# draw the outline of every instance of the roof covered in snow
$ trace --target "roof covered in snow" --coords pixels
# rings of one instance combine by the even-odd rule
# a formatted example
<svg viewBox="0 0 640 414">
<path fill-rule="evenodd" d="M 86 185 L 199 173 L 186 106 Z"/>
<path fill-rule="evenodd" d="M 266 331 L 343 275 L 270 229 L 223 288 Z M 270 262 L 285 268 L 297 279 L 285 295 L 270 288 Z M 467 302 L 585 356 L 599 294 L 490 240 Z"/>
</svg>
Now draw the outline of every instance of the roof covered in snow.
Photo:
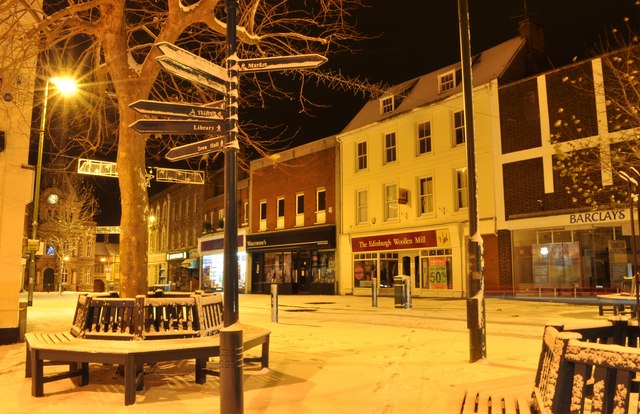
<svg viewBox="0 0 640 414">
<path fill-rule="evenodd" d="M 429 105 L 448 98 L 462 92 L 462 83 L 460 79 L 460 73 L 461 63 L 459 62 L 391 87 L 383 96 L 369 100 L 341 133 L 347 133 L 373 123 L 380 122 L 419 107 Z M 475 87 L 503 77 L 509 77 L 510 68 L 524 49 L 525 40 L 519 36 L 488 49 L 473 57 L 472 62 L 472 80 Z M 456 86 L 439 94 L 439 77 L 452 71 L 457 79 Z M 396 100 L 395 110 L 381 115 L 381 99 L 391 95 L 402 98 Z"/>
</svg>

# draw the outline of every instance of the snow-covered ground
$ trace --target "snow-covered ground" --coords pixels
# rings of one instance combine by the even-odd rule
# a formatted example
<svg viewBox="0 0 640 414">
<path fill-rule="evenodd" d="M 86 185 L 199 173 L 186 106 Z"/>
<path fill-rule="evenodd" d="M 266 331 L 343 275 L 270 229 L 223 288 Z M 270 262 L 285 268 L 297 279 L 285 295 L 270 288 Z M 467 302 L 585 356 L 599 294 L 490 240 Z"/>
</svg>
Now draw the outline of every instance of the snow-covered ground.
<svg viewBox="0 0 640 414">
<path fill-rule="evenodd" d="M 371 298 L 347 296 L 279 296 L 279 323 L 271 322 L 270 296 L 264 295 L 240 295 L 240 322 L 271 328 L 270 368 L 263 370 L 256 364 L 246 364 L 244 383 L 244 413 L 336 413 L 404 414 L 409 413 L 456 413 L 466 386 L 500 378 L 514 385 L 514 389 L 527 390 L 532 385 L 538 361 L 544 324 L 552 321 L 575 322 L 599 319 L 596 306 L 494 299 L 487 299 L 487 360 L 469 363 L 469 336 L 466 326 L 466 301 L 457 299 L 414 299 L 414 309 L 394 309 L 393 298 L 380 297 L 378 308 L 371 308 Z M 112 366 L 91 365 L 91 384 L 80 389 L 70 379 L 44 384 L 45 397 L 31 398 L 31 380 L 24 378 L 25 348 L 24 343 L 0 346 L 0 413 L 52 414 L 80 412 L 105 413 L 219 413 L 219 380 L 209 376 L 206 385 L 194 384 L 193 361 L 164 362 L 152 368 L 145 378 L 145 389 L 138 392 L 135 406 L 124 407 L 123 381 Z M 56 331 L 69 329 L 75 308 L 76 294 L 35 294 L 33 306 L 28 309 L 28 331 Z M 259 353 L 259 347 L 248 355 Z"/>
</svg>

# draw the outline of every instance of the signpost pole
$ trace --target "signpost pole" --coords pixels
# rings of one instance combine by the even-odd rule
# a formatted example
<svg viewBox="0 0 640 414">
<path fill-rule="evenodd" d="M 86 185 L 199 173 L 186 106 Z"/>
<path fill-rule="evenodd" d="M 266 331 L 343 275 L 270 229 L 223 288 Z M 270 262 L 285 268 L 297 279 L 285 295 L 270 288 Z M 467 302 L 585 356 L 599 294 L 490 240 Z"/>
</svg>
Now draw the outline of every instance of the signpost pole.
<svg viewBox="0 0 640 414">
<path fill-rule="evenodd" d="M 221 333 L 221 358 L 220 381 L 221 385 L 220 400 L 221 414 L 243 414 L 242 331 L 231 327 L 238 322 L 238 280 L 237 229 L 237 155 L 239 148 L 237 137 L 238 99 L 239 92 L 237 60 L 236 51 L 237 42 L 236 35 L 236 22 L 237 0 L 226 0 L 227 22 L 227 65 L 229 77 L 226 89 L 227 128 L 224 153 L 225 208 L 223 281 L 224 291 L 224 327 Z M 237 341 L 230 341 L 226 340 L 227 335 L 233 337 Z"/>
<path fill-rule="evenodd" d="M 470 334 L 470 362 L 486 358 L 486 325 L 485 314 L 484 281 L 482 271 L 482 251 L 477 202 L 477 193 L 473 101 L 471 66 L 471 54 L 468 9 L 467 0 L 458 0 L 459 23 L 463 88 L 464 116 L 466 143 L 469 204 L 468 208 L 469 214 L 468 273 L 467 323 Z"/>
</svg>

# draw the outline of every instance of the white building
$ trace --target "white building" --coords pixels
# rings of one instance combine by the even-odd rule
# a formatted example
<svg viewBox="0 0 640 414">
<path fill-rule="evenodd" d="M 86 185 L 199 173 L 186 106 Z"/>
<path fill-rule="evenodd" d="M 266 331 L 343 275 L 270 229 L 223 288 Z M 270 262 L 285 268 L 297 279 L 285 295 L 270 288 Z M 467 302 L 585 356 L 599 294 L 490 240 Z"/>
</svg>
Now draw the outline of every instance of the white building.
<svg viewBox="0 0 640 414">
<path fill-rule="evenodd" d="M 379 99 L 369 101 L 338 137 L 340 149 L 340 203 L 343 207 L 339 231 L 338 249 L 341 255 L 340 268 L 340 294 L 371 295 L 372 278 L 377 278 L 380 294 L 391 294 L 395 275 L 405 275 L 409 277 L 413 295 L 459 297 L 464 296 L 467 289 L 468 183 L 460 64 L 455 64 L 393 87 Z M 530 68 L 536 44 L 524 39 L 528 29 L 540 36 L 538 28 L 527 22 L 520 27 L 523 35 L 498 45 L 473 57 L 474 109 L 480 228 L 484 243 L 484 269 L 486 278 L 498 277 L 498 264 L 492 148 L 492 137 L 499 129 L 498 84 L 523 77 Z"/>
<path fill-rule="evenodd" d="M 28 164 L 29 144 L 36 61 L 35 57 L 16 66 L 16 59 L 21 58 L 20 53 L 26 53 L 25 48 L 16 38 L 4 39 L 0 45 L 0 267 L 2 274 L 0 281 L 0 344 L 16 342 L 20 336 L 19 317 L 19 293 L 22 286 L 26 262 L 23 256 L 25 241 L 25 207 L 33 198 L 33 169 L 25 168 Z M 0 31 L 4 31 L 7 25 L 17 28 L 31 24 L 30 15 L 23 15 L 23 21 L 19 20 L 11 6 L 4 6 L 0 11 Z"/>
</svg>

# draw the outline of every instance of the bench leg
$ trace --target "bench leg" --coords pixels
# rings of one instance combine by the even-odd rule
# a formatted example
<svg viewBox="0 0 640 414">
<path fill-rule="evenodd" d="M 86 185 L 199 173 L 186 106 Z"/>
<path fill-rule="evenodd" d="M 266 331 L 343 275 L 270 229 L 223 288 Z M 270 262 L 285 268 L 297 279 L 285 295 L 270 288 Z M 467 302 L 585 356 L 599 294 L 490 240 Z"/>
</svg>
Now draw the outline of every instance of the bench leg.
<svg viewBox="0 0 640 414">
<path fill-rule="evenodd" d="M 125 395 L 125 405 L 130 405 L 135 404 L 136 396 L 136 368 L 135 359 L 132 355 L 128 355 L 126 361 L 124 365 Z"/>
<path fill-rule="evenodd" d="M 208 358 L 196 358 L 195 375 L 197 384 L 205 384 L 206 382 L 206 378 L 207 374 L 206 369 L 206 365 Z"/>
<path fill-rule="evenodd" d="M 25 378 L 29 378 L 32 376 L 31 371 L 31 349 L 28 340 L 24 342 L 26 342 L 26 349 L 25 370 Z"/>
<path fill-rule="evenodd" d="M 84 386 L 89 384 L 89 363 L 85 362 L 84 362 L 82 363 L 81 364 L 81 386 Z"/>
<path fill-rule="evenodd" d="M 262 350 L 261 367 L 264 368 L 268 368 L 269 366 L 269 338 L 268 335 L 266 340 L 262 345 Z"/>
<path fill-rule="evenodd" d="M 43 388 L 44 379 L 43 366 L 44 364 L 42 359 L 40 359 L 39 352 L 36 350 L 32 350 L 31 355 L 31 364 L 32 386 L 32 396 L 39 397 L 44 395 Z"/>
</svg>

